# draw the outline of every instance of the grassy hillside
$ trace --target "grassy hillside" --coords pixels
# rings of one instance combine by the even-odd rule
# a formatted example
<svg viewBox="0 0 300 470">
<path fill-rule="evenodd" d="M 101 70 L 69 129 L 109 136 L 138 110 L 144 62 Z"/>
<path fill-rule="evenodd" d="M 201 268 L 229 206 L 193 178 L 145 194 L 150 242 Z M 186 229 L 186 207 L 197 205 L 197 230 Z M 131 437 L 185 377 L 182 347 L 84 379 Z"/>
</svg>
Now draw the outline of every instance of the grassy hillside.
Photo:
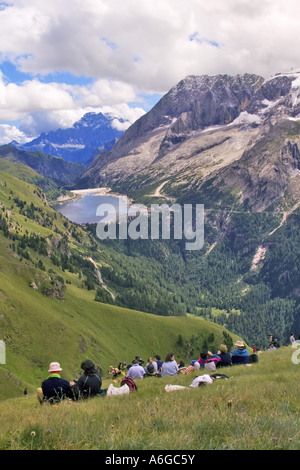
<svg viewBox="0 0 300 470">
<path fill-rule="evenodd" d="M 26 165 L 33 169 L 43 176 L 48 177 L 63 184 L 67 184 L 72 183 L 84 172 L 86 168 L 83 164 L 76 162 L 68 162 L 62 158 L 46 154 L 39 151 L 25 151 L 17 149 L 10 145 L 4 145 L 0 147 L 0 158 L 12 162 L 21 163 Z"/>
<path fill-rule="evenodd" d="M 63 366 L 65 375 L 72 378 L 78 376 L 81 361 L 87 357 L 92 358 L 107 373 L 110 364 L 116 365 L 122 360 L 129 362 L 138 354 L 145 358 L 159 353 L 164 357 L 170 349 L 179 355 L 182 351 L 177 343 L 179 333 L 184 338 L 189 338 L 200 332 L 205 339 L 214 333 L 214 343 L 210 345 L 215 350 L 223 340 L 223 328 L 217 325 L 203 320 L 186 317 L 162 317 L 102 304 L 94 301 L 93 293 L 78 287 L 74 284 L 68 285 L 64 301 L 48 298 L 29 287 L 35 273 L 25 265 L 16 270 L 12 263 L 1 258 L 1 313 L 0 334 L 7 346 L 6 365 L 0 368 L 2 378 L 1 397 L 22 394 L 25 386 L 34 389 L 45 375 L 51 360 L 59 360 Z M 6 374 L 11 371 L 21 382 L 17 383 Z M 5 385 L 3 376 L 8 379 Z"/>
<path fill-rule="evenodd" d="M 87 224 L 84 231 L 80 226 L 72 224 L 48 206 L 41 190 L 25 184 L 12 177 L 20 174 L 24 180 L 31 181 L 25 171 L 9 161 L 11 167 L 7 169 L 3 168 L 3 175 L 12 175 L 3 177 L 0 200 L 5 217 L 0 221 L 3 233 L 11 240 L 10 246 L 18 256 L 50 274 L 48 290 L 54 290 L 55 276 L 63 278 L 65 283 L 60 288 L 64 291 L 72 279 L 67 279 L 63 273 L 75 274 L 83 288 L 93 291 L 97 301 L 158 315 L 171 316 L 185 316 L 190 313 L 214 322 L 241 336 L 248 342 L 264 349 L 268 344 L 269 334 L 276 336 L 281 345 L 288 343 L 291 331 L 299 332 L 300 307 L 298 294 L 299 278 L 299 245 L 298 241 L 299 216 L 293 212 L 282 226 L 279 218 L 267 211 L 259 214 L 242 211 L 234 212 L 230 215 L 208 212 L 205 227 L 205 243 L 203 249 L 190 252 L 185 249 L 183 240 L 130 240 L 99 240 L 96 235 L 96 224 Z M 108 287 L 111 294 L 99 286 L 97 274 L 89 258 L 93 259 L 100 270 L 103 283 Z M 265 254 L 265 258 L 257 260 L 261 252 Z M 255 260 L 256 268 L 252 269 Z"/>
<path fill-rule="evenodd" d="M 168 450 L 187 451 L 192 455 L 194 450 L 300 450 L 299 417 L 299 365 L 293 363 L 292 354 L 296 352 L 288 346 L 274 351 L 266 351 L 259 355 L 259 363 L 250 366 L 235 366 L 225 372 L 230 379 L 218 379 L 212 384 L 194 388 L 189 387 L 196 373 L 163 378 L 148 378 L 137 381 L 138 391 L 122 397 L 99 397 L 83 402 L 64 402 L 56 406 L 42 405 L 38 404 L 35 394 L 31 392 L 27 397 L 13 398 L 0 402 L 0 449 L 13 450 L 91 450 Z M 187 386 L 182 390 L 166 392 L 165 388 L 167 384 Z M 111 381 L 106 379 L 103 385 L 108 386 Z"/>
<path fill-rule="evenodd" d="M 0 176 L 0 338 L 6 342 L 6 364 L 0 366 L 0 398 L 22 395 L 25 386 L 31 391 L 39 385 L 48 369 L 49 363 L 54 360 L 61 362 L 65 375 L 71 378 L 79 374 L 81 361 L 87 357 L 92 359 L 107 373 L 110 364 L 117 365 L 122 360 L 129 362 L 138 354 L 145 358 L 158 353 L 163 357 L 171 350 L 186 361 L 191 359 L 191 353 L 198 355 L 201 347 L 206 345 L 216 352 L 219 344 L 225 340 L 223 327 L 199 318 L 157 316 L 94 301 L 97 282 L 94 267 L 87 258 L 92 255 L 109 262 L 109 251 L 98 245 L 78 226 L 70 223 L 48 205 L 40 189 L 3 171 Z M 233 342 L 236 337 L 227 333 Z"/>
<path fill-rule="evenodd" d="M 42 175 L 38 173 L 33 169 L 27 165 L 22 163 L 17 163 L 9 161 L 4 158 L 0 158 L 0 172 L 4 172 L 16 177 L 17 178 L 35 185 L 41 188 L 45 194 L 48 201 L 56 200 L 59 195 L 64 194 L 68 194 L 68 191 L 61 187 L 63 186 L 50 178 Z"/>
</svg>

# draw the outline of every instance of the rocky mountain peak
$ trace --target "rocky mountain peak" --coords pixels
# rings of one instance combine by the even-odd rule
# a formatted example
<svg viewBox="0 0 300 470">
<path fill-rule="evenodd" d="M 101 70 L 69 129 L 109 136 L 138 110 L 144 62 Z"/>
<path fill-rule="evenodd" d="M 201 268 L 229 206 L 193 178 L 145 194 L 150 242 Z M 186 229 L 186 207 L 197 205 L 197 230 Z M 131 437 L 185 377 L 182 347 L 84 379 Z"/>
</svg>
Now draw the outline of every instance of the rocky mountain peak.
<svg viewBox="0 0 300 470">
<path fill-rule="evenodd" d="M 25 144 L 21 145 L 12 142 L 11 144 L 20 149 L 30 151 L 36 151 L 38 150 L 51 155 L 61 157 L 67 161 L 76 162 L 81 162 L 88 165 L 96 154 L 103 150 L 107 151 L 111 149 L 124 132 L 112 125 L 112 121 L 116 119 L 123 123 L 123 120 L 109 114 L 90 112 L 84 115 L 80 120 L 74 123 L 72 127 L 64 129 L 58 129 L 47 133 L 43 132 L 40 136 Z"/>
<path fill-rule="evenodd" d="M 247 199 L 251 208 L 260 211 L 282 198 L 300 176 L 298 159 L 300 134 L 300 72 L 292 72 L 285 74 L 278 74 L 267 79 L 254 74 L 203 76 L 190 75 L 171 88 L 151 110 L 132 125 L 119 140 L 110 152 L 100 153 L 78 183 L 91 186 L 112 185 L 116 188 L 129 188 L 133 191 L 154 183 L 170 182 L 164 188 L 170 196 L 186 194 L 203 195 L 203 188 L 208 186 L 222 188 L 228 192 L 233 191 L 234 196 L 242 203 Z"/>
<path fill-rule="evenodd" d="M 161 100 L 154 112 L 158 110 L 162 114 L 172 120 L 172 124 L 175 128 L 174 119 L 178 120 L 183 115 L 188 117 L 185 121 L 186 130 L 193 130 L 203 128 L 209 125 L 227 124 L 237 117 L 240 111 L 244 110 L 249 104 L 255 92 L 255 85 L 262 82 L 264 78 L 254 75 L 247 74 L 234 76 L 222 75 L 210 76 L 206 75 L 202 76 L 196 76 L 192 75 L 185 78 L 172 88 Z"/>
</svg>

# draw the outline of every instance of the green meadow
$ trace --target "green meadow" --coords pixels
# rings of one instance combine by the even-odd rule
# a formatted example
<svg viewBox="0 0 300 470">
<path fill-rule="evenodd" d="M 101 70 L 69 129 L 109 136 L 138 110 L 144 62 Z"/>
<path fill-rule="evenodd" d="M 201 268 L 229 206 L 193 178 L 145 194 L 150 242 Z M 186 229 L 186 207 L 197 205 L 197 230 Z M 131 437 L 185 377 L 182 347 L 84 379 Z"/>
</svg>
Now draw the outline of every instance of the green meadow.
<svg viewBox="0 0 300 470">
<path fill-rule="evenodd" d="M 8 450 L 216 450 L 300 450 L 299 411 L 299 366 L 292 362 L 293 350 L 288 346 L 274 351 L 266 351 L 260 354 L 259 363 L 249 366 L 236 366 L 222 370 L 230 379 L 218 379 L 212 383 L 195 388 L 189 387 L 196 373 L 162 378 L 149 377 L 136 381 L 139 390 L 128 395 L 108 397 L 98 397 L 79 402 L 65 401 L 56 406 L 39 404 L 33 392 L 26 396 L 18 398 L 10 398 L 0 402 L 0 448 Z M 187 386 L 185 389 L 168 392 L 164 389 L 167 384 Z M 112 381 L 106 376 L 103 385 L 108 386 Z M 120 383 L 114 383 L 114 387 L 119 387 Z"/>
</svg>

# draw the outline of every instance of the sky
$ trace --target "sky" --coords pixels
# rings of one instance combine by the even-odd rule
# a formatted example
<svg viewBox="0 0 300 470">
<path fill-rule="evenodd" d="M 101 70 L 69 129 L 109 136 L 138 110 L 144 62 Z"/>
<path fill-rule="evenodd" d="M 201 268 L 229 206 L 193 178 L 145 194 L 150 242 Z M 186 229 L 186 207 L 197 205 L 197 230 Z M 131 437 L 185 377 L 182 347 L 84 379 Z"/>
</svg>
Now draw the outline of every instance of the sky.
<svg viewBox="0 0 300 470">
<path fill-rule="evenodd" d="M 16 139 L 20 144 L 31 140 L 43 132 L 70 127 L 87 112 L 109 112 L 124 119 L 124 123 L 114 122 L 125 130 L 137 119 L 151 109 L 160 98 L 182 79 L 189 75 L 203 75 L 255 73 L 267 78 L 279 72 L 283 73 L 300 68 L 300 30 L 299 25 L 300 3 L 296 0 L 64 0 L 0 0 L 0 146 Z"/>
</svg>

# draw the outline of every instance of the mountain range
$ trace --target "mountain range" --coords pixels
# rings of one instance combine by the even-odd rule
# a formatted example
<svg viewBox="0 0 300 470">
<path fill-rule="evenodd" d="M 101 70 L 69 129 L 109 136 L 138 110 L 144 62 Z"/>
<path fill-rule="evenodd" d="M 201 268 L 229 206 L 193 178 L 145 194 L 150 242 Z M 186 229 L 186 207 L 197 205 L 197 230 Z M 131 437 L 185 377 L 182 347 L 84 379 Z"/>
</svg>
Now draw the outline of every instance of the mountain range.
<svg viewBox="0 0 300 470">
<path fill-rule="evenodd" d="M 80 162 L 88 166 L 92 161 L 95 155 L 102 150 L 110 150 L 121 136 L 123 132 L 117 128 L 116 123 L 121 125 L 125 121 L 108 113 L 102 113 L 88 112 L 79 121 L 75 122 L 71 128 L 60 129 L 46 133 L 43 132 L 40 136 L 24 144 L 20 144 L 15 141 L 11 142 L 12 145 L 19 149 L 27 151 L 39 151 L 54 156 L 61 157 L 70 162 Z"/>
<path fill-rule="evenodd" d="M 204 76 L 188 76 L 172 88 L 151 110 L 132 125 L 109 152 L 101 152 L 76 182 L 77 187 L 109 186 L 114 190 L 128 195 L 135 201 L 148 204 L 159 202 L 202 203 L 205 209 L 205 244 L 200 253 L 182 254 L 186 264 L 187 282 L 191 288 L 190 299 L 195 299 L 195 305 L 206 308 L 212 305 L 228 312 L 213 319 L 250 338 L 260 337 L 260 342 L 273 328 L 287 339 L 288 330 L 300 330 L 300 252 L 299 248 L 300 166 L 300 72 L 293 71 L 289 73 L 280 73 L 267 79 L 256 74 Z M 206 301 L 200 302 L 195 291 L 197 284 L 200 292 L 206 291 Z M 271 318 L 275 326 L 270 328 Z M 235 310 L 244 313 L 236 315 Z"/>
<path fill-rule="evenodd" d="M 226 193 L 231 192 L 237 201 L 248 204 L 254 211 L 262 211 L 275 202 L 283 201 L 289 194 L 294 194 L 298 181 L 299 157 L 300 81 L 300 73 L 293 72 L 286 74 L 279 74 L 267 80 L 260 76 L 249 74 L 234 76 L 223 75 L 211 76 L 188 76 L 171 89 L 151 110 L 132 125 L 109 152 L 101 152 L 78 181 L 78 185 L 89 187 L 107 185 L 120 190 L 147 194 L 153 185 L 165 184 L 163 190 L 168 196 L 193 198 L 205 204 L 210 204 L 203 191 Z M 218 202 L 222 205 L 222 196 Z"/>
</svg>

